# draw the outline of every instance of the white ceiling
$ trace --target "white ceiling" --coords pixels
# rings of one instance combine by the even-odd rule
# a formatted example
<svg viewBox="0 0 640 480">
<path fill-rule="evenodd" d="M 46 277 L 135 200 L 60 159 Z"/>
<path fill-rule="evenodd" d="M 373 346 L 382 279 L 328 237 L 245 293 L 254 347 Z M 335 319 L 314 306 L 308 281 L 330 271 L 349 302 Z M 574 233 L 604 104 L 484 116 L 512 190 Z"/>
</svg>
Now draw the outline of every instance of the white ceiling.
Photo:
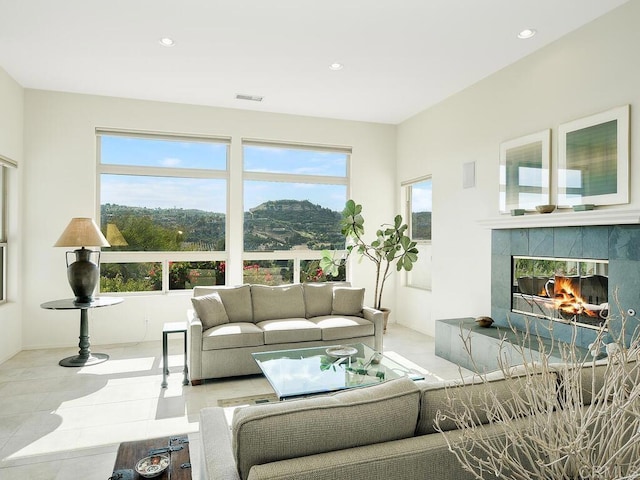
<svg viewBox="0 0 640 480">
<path fill-rule="evenodd" d="M 396 124 L 619 6 L 627 0 L 230 0 L 0 0 L 0 64 L 22 87 L 163 101 Z M 539 34 L 526 41 L 515 37 L 523 28 L 535 28 Z M 234 99 L 236 94 L 264 95 L 262 103 Z M 177 41 L 173 48 L 162 47 L 157 40 L 166 35 Z M 334 61 L 345 64 L 341 71 L 330 71 L 327 66 Z"/>
</svg>

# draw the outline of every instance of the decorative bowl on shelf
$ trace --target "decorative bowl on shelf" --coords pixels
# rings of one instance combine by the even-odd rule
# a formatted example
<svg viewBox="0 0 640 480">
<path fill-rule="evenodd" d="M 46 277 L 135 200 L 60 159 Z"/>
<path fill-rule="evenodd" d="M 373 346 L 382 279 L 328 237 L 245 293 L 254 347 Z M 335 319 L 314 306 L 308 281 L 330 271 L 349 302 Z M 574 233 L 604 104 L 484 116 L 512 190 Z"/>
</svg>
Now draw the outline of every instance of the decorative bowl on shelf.
<svg viewBox="0 0 640 480">
<path fill-rule="evenodd" d="M 545 214 L 553 212 L 556 208 L 556 205 L 539 205 L 535 207 L 538 212 L 541 213 Z"/>
<path fill-rule="evenodd" d="M 138 461 L 135 467 L 136 472 L 144 478 L 153 478 L 162 474 L 170 465 L 170 456 L 167 454 L 160 454 L 156 455 L 152 455 L 144 458 Z"/>
<path fill-rule="evenodd" d="M 479 316 L 481 317 L 477 317 L 475 321 L 477 322 L 480 327 L 487 328 L 491 326 L 493 322 L 494 322 L 492 318 L 487 316 Z"/>
</svg>

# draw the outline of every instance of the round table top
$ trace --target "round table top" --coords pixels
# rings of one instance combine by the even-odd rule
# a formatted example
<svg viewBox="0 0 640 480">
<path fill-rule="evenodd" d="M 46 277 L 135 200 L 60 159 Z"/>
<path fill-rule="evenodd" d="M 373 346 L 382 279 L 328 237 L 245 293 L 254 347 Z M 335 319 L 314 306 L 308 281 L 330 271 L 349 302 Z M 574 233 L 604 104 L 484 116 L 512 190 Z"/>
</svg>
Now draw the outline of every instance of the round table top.
<svg viewBox="0 0 640 480">
<path fill-rule="evenodd" d="M 110 306 L 122 303 L 124 299 L 119 297 L 95 297 L 90 303 L 77 303 L 75 298 L 71 298 L 51 301 L 41 304 L 41 308 L 47 309 L 58 310 L 85 309 Z"/>
</svg>

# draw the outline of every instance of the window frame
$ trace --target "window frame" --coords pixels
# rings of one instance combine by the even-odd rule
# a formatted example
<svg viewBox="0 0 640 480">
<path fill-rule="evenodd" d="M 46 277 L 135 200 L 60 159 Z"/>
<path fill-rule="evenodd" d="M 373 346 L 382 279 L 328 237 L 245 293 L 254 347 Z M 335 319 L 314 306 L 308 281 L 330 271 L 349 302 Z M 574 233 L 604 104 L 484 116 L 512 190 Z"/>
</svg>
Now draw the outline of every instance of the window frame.
<svg viewBox="0 0 640 480">
<path fill-rule="evenodd" d="M 7 263 L 9 246 L 8 237 L 8 191 L 9 187 L 8 176 L 8 168 L 18 168 L 18 163 L 7 157 L 0 154 L 0 251 L 0 260 L 2 263 L 0 266 L 1 283 L 0 288 L 0 305 L 8 303 L 7 293 L 8 275 Z"/>
<path fill-rule="evenodd" d="M 301 279 L 301 262 L 307 260 L 321 260 L 321 250 L 277 250 L 268 252 L 246 251 L 244 243 L 244 213 L 247 209 L 244 196 L 245 182 L 252 181 L 335 185 L 343 185 L 346 190 L 346 196 L 345 203 L 350 197 L 350 188 L 352 147 L 323 145 L 292 142 L 284 142 L 242 138 L 241 142 L 242 160 L 242 193 L 243 217 L 242 266 L 246 261 L 275 260 L 293 260 L 293 278 L 292 283 L 299 283 Z M 344 176 L 316 175 L 266 172 L 246 171 L 244 161 L 244 146 L 265 147 L 336 153 L 341 153 L 347 156 Z M 336 251 L 338 256 L 346 254 L 346 249 Z M 347 279 L 350 274 L 347 270 Z"/>
<path fill-rule="evenodd" d="M 404 280 L 405 286 L 427 291 L 432 291 L 432 269 L 431 265 L 433 234 L 432 230 L 430 239 L 417 239 L 413 238 L 413 209 L 412 200 L 413 186 L 428 180 L 431 181 L 432 193 L 432 207 L 431 211 L 433 220 L 433 176 L 430 174 L 402 182 L 401 186 L 404 196 L 406 222 L 409 227 L 409 235 L 417 244 L 419 252 L 418 259 L 426 262 L 428 280 L 428 285 L 423 285 L 412 282 L 412 272 L 405 272 Z M 420 264 L 414 264 L 414 268 L 420 268 Z"/>
<path fill-rule="evenodd" d="M 95 129 L 97 170 L 96 168 L 96 217 L 99 225 L 101 221 L 101 178 L 102 174 L 137 176 L 144 176 L 205 179 L 223 179 L 226 183 L 225 240 L 225 250 L 215 251 L 101 251 L 101 263 L 160 263 L 162 267 L 162 290 L 150 291 L 120 292 L 100 292 L 105 295 L 116 294 L 120 296 L 137 295 L 181 294 L 185 292 L 191 292 L 191 289 L 179 290 L 169 290 L 169 263 L 174 262 L 220 261 L 228 262 L 229 228 L 229 203 L 230 177 L 229 173 L 231 142 L 231 137 L 164 133 L 145 131 L 100 128 Z M 105 164 L 101 162 L 101 137 L 103 136 L 121 136 L 131 138 L 143 138 L 157 140 L 202 142 L 221 143 L 227 145 L 225 170 L 210 169 L 140 166 Z"/>
</svg>

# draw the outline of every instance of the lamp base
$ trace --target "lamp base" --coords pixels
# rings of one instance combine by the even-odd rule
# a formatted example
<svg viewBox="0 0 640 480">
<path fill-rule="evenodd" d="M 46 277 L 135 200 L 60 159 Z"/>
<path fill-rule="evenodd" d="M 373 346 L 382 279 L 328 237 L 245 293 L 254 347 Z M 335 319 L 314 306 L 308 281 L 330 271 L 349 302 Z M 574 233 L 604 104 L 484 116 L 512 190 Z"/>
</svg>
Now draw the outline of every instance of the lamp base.
<svg viewBox="0 0 640 480">
<path fill-rule="evenodd" d="M 78 367 L 94 365 L 105 362 L 109 359 L 109 355 L 100 353 L 93 353 L 88 356 L 84 356 L 78 355 L 65 358 L 59 361 L 59 366 L 70 367 Z"/>
<path fill-rule="evenodd" d="M 69 283 L 76 297 L 76 303 L 83 304 L 91 303 L 93 300 L 93 294 L 99 281 L 99 264 L 100 252 L 87 249 L 83 247 L 74 251 L 75 257 L 75 262 L 69 264 L 67 255 L 67 274 Z M 98 256 L 95 262 L 91 261 L 91 254 Z"/>
</svg>

